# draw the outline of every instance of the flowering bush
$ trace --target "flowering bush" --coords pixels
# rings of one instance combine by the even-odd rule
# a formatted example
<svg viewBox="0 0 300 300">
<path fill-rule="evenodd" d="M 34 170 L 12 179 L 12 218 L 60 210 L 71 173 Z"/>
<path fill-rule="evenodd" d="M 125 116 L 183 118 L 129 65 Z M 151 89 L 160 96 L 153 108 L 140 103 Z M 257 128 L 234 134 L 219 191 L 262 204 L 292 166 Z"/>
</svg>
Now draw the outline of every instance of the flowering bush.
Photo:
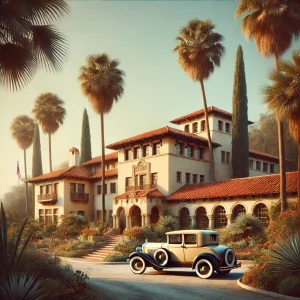
<svg viewBox="0 0 300 300">
<path fill-rule="evenodd" d="M 119 240 L 114 247 L 114 250 L 120 252 L 124 254 L 130 253 L 135 251 L 136 247 L 140 244 L 135 238 L 132 238 L 125 236 Z"/>
<path fill-rule="evenodd" d="M 123 235 L 129 238 L 133 238 L 137 240 L 137 241 L 144 242 L 145 239 L 144 228 L 140 227 L 131 227 L 133 228 L 126 229 L 123 233 Z"/>
</svg>

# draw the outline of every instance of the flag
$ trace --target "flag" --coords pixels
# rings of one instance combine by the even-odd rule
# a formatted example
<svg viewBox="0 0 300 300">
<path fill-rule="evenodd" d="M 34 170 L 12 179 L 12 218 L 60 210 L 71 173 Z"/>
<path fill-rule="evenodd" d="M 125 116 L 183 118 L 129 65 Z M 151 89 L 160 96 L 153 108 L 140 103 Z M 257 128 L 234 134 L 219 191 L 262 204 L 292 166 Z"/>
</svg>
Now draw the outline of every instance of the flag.
<svg viewBox="0 0 300 300">
<path fill-rule="evenodd" d="M 19 179 L 21 178 L 21 174 L 19 168 L 19 163 L 17 160 L 17 169 L 16 173 Z"/>
</svg>

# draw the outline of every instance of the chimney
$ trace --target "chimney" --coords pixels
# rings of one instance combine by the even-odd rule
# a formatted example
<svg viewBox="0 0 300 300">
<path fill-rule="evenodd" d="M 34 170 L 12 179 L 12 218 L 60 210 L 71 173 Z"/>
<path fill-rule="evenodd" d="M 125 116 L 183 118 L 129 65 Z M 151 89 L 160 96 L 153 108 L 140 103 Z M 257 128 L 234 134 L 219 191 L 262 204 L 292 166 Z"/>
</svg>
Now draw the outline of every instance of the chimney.
<svg viewBox="0 0 300 300">
<path fill-rule="evenodd" d="M 78 149 L 74 147 L 73 147 L 68 151 L 70 152 L 69 155 L 69 167 L 76 166 L 80 166 L 80 154 Z"/>
</svg>

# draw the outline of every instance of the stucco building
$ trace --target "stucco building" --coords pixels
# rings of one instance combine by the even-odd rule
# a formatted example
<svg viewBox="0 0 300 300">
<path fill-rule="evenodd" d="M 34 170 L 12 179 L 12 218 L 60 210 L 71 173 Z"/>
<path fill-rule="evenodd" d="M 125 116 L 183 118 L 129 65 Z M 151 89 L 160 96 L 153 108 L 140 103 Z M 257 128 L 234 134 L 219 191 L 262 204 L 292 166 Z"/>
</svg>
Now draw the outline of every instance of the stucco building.
<svg viewBox="0 0 300 300">
<path fill-rule="evenodd" d="M 91 219 L 99 220 L 101 213 L 101 194 L 105 193 L 106 216 L 113 218 L 113 227 L 122 229 L 134 226 L 147 226 L 156 222 L 165 209 L 171 211 L 174 216 L 178 217 L 182 227 L 217 228 L 229 225 L 239 213 L 243 213 L 257 215 L 266 225 L 268 221 L 268 211 L 272 204 L 277 204 L 279 197 L 279 159 L 273 156 L 249 149 L 249 171 L 250 177 L 241 179 L 232 179 L 231 133 L 232 117 L 230 113 L 214 107 L 209 107 L 209 122 L 213 148 L 216 172 L 216 182 L 211 182 L 209 172 L 209 154 L 204 111 L 200 110 L 170 121 L 180 128 L 167 126 L 133 136 L 106 146 L 106 148 L 115 151 L 105 156 L 105 173 L 106 183 L 104 189 L 101 185 L 101 157 L 97 157 L 80 165 L 80 154 L 76 148 L 71 148 L 69 155 L 69 167 L 33 178 L 28 181 L 35 184 L 35 217 L 44 223 L 58 222 L 58 216 L 72 212 L 84 215 Z M 289 201 L 295 201 L 297 192 L 297 172 L 287 173 L 287 189 Z"/>
</svg>

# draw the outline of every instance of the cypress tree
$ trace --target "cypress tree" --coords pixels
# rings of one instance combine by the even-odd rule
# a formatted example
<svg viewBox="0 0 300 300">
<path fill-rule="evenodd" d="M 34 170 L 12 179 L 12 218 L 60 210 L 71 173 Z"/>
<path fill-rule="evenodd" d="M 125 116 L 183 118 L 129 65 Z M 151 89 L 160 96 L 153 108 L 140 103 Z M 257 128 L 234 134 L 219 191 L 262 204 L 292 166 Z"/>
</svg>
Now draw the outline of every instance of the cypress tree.
<svg viewBox="0 0 300 300">
<path fill-rule="evenodd" d="M 236 64 L 234 77 L 233 96 L 233 103 L 232 126 L 232 159 L 233 177 L 236 178 L 249 177 L 249 152 L 248 129 L 248 106 L 247 91 L 242 47 L 239 45 L 237 50 L 236 59 Z"/>
<path fill-rule="evenodd" d="M 42 160 L 41 151 L 40 138 L 39 127 L 37 123 L 36 122 L 35 134 L 33 144 L 32 166 L 32 177 L 36 177 L 41 175 L 43 174 L 42 167 Z"/>
<path fill-rule="evenodd" d="M 81 163 L 83 163 L 92 159 L 91 148 L 91 143 L 90 128 L 88 115 L 86 109 L 84 109 L 82 124 L 81 146 Z"/>
</svg>

